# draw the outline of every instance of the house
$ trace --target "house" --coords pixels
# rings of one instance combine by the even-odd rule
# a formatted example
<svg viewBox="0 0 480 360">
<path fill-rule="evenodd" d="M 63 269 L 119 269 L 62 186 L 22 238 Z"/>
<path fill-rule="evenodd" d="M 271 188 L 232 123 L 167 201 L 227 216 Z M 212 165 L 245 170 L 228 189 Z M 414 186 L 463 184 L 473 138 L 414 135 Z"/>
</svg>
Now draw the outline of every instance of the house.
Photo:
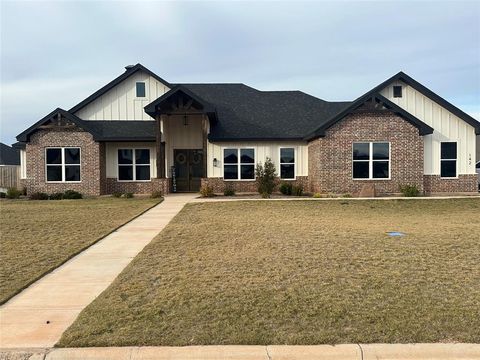
<svg viewBox="0 0 480 360">
<path fill-rule="evenodd" d="M 20 150 L 0 142 L 0 192 L 6 192 L 9 187 L 16 187 L 19 185 L 20 159 Z"/>
<path fill-rule="evenodd" d="M 476 135 L 480 135 L 480 123 L 403 72 L 398 73 L 353 101 L 345 102 L 329 102 L 299 91 L 261 91 L 243 84 L 171 84 L 142 65 L 126 66 L 125 72 L 68 111 L 57 108 L 16 137 L 22 146 L 22 180 L 28 192 L 41 191 L 49 193 L 71 189 L 90 195 L 110 194 L 114 192 L 150 193 L 155 190 L 179 192 L 198 191 L 202 185 L 212 186 L 216 192 L 222 192 L 228 183 L 238 192 L 256 191 L 254 166 L 269 157 L 275 164 L 281 180 L 303 185 L 305 191 L 359 194 L 365 187 L 374 188 L 377 194 L 396 194 L 402 185 L 414 185 L 426 193 L 473 193 L 477 191 L 477 178 L 475 170 Z"/>
<path fill-rule="evenodd" d="M 0 166 L 20 166 L 20 151 L 17 149 L 0 142 Z"/>
</svg>

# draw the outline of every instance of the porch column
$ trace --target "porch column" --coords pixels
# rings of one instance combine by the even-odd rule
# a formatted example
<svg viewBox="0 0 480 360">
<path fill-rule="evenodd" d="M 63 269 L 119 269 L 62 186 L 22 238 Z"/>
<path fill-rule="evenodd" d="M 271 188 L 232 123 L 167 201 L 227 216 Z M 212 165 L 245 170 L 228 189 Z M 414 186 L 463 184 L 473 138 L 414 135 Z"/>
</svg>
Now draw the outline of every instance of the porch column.
<svg viewBox="0 0 480 360">
<path fill-rule="evenodd" d="M 166 115 L 162 114 L 159 116 L 157 116 L 157 120 L 156 143 L 156 160 L 157 174 L 157 178 L 165 178 L 165 146 L 162 146 L 162 124 L 164 124 L 166 119 Z"/>
<path fill-rule="evenodd" d="M 203 161 L 204 177 L 207 178 L 207 160 L 208 162 L 207 155 L 207 151 L 208 123 L 208 119 L 207 115 L 203 114 L 202 117 L 202 129 L 203 149 Z"/>
</svg>

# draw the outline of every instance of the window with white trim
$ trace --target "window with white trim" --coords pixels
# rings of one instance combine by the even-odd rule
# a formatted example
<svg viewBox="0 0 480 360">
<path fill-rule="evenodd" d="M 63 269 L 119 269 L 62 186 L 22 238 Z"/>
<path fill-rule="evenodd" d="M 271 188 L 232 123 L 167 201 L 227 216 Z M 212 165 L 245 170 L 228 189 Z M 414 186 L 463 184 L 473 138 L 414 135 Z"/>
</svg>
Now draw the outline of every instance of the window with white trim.
<svg viewBox="0 0 480 360">
<path fill-rule="evenodd" d="M 255 148 L 225 148 L 224 151 L 224 180 L 251 180 L 255 179 Z"/>
<path fill-rule="evenodd" d="M 457 142 L 441 142 L 441 166 L 440 173 L 442 178 L 457 178 Z"/>
<path fill-rule="evenodd" d="M 280 178 L 288 180 L 289 179 L 295 179 L 295 148 L 280 148 Z"/>
<path fill-rule="evenodd" d="M 118 181 L 150 181 L 150 149 L 118 149 Z"/>
<path fill-rule="evenodd" d="M 46 148 L 45 158 L 46 168 L 46 182 L 81 182 L 81 151 L 79 147 L 59 147 L 57 148 Z"/>
<path fill-rule="evenodd" d="M 361 143 L 353 143 L 353 179 L 390 179 L 390 144 L 387 142 L 363 142 Z"/>
</svg>

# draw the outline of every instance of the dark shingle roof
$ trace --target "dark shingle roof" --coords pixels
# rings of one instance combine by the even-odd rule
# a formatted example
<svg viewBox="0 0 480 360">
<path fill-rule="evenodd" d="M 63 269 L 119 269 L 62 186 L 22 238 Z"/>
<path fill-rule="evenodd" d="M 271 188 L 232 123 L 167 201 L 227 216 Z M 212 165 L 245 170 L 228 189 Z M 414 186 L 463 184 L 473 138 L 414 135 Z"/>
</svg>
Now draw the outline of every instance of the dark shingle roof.
<svg viewBox="0 0 480 360">
<path fill-rule="evenodd" d="M 20 165 L 20 155 L 19 150 L 13 148 L 3 143 L 0 143 L 0 165 Z"/>
<path fill-rule="evenodd" d="M 400 72 L 352 102 L 329 102 L 299 91 L 261 91 L 243 84 L 169 84 L 139 63 L 128 68 L 124 73 L 68 111 L 57 109 L 17 136 L 18 141 L 27 142 L 30 135 L 55 115 L 59 114 L 92 134 L 96 141 L 155 141 L 155 121 L 127 121 L 123 120 L 107 121 L 90 121 L 82 120 L 73 114 L 136 72 L 143 71 L 153 76 L 172 89 L 145 107 L 145 111 L 153 117 L 157 114 L 158 110 L 178 95 L 182 93 L 194 99 L 211 118 L 209 140 L 214 141 L 268 140 L 309 140 L 322 135 L 327 128 L 369 99 L 382 102 L 387 108 L 391 109 L 419 128 L 422 134 L 431 133 L 432 129 L 415 117 L 383 97 L 378 92 L 393 81 L 402 80 L 427 96 L 475 127 L 476 133 L 480 135 L 480 123 L 405 74 Z"/>
<path fill-rule="evenodd" d="M 127 121 L 123 120 L 105 121 L 100 121 L 82 121 L 86 126 L 85 130 L 86 130 L 94 134 L 94 139 L 98 141 L 155 141 L 155 121 Z"/>
<path fill-rule="evenodd" d="M 186 88 L 196 94 L 207 102 L 215 106 L 218 121 L 212 124 L 210 131 L 210 140 L 214 141 L 276 139 L 302 139 L 309 133 L 313 131 L 321 124 L 350 104 L 350 102 L 328 102 L 299 91 L 260 91 L 243 84 L 181 84 Z"/>
<path fill-rule="evenodd" d="M 23 132 L 17 136 L 17 140 L 22 143 L 28 142 L 30 135 L 36 131 L 39 127 L 55 118 L 59 115 L 67 119 L 82 129 L 92 134 L 94 140 L 99 141 L 155 141 L 155 121 L 127 121 L 123 120 L 103 121 L 94 121 L 82 120 L 75 115 L 60 108 L 57 108 Z"/>
</svg>

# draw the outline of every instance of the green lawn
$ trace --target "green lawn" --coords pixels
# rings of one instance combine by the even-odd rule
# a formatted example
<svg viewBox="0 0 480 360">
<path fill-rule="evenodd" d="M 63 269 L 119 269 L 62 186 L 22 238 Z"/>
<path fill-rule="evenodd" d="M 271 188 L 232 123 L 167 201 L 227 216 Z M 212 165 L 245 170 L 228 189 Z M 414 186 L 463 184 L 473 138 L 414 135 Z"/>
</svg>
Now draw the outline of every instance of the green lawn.
<svg viewBox="0 0 480 360">
<path fill-rule="evenodd" d="M 480 342 L 480 199 L 453 199 L 449 200 L 333 201 L 269 201 L 189 204 L 134 260 L 104 293 L 85 309 L 74 324 L 65 332 L 58 345 L 67 347 L 86 346 L 237 344 L 401 343 L 416 342 Z M 403 231 L 407 236 L 394 238 L 387 236 L 387 231 Z"/>
<path fill-rule="evenodd" d="M 1 240 L 0 263 L 0 303 L 4 302 L 33 281 L 58 266 L 74 254 L 95 242 L 98 239 L 158 202 L 154 199 L 129 199 L 100 198 L 96 199 L 49 201 L 24 201 L 20 200 L 0 202 L 0 218 Z"/>
</svg>

